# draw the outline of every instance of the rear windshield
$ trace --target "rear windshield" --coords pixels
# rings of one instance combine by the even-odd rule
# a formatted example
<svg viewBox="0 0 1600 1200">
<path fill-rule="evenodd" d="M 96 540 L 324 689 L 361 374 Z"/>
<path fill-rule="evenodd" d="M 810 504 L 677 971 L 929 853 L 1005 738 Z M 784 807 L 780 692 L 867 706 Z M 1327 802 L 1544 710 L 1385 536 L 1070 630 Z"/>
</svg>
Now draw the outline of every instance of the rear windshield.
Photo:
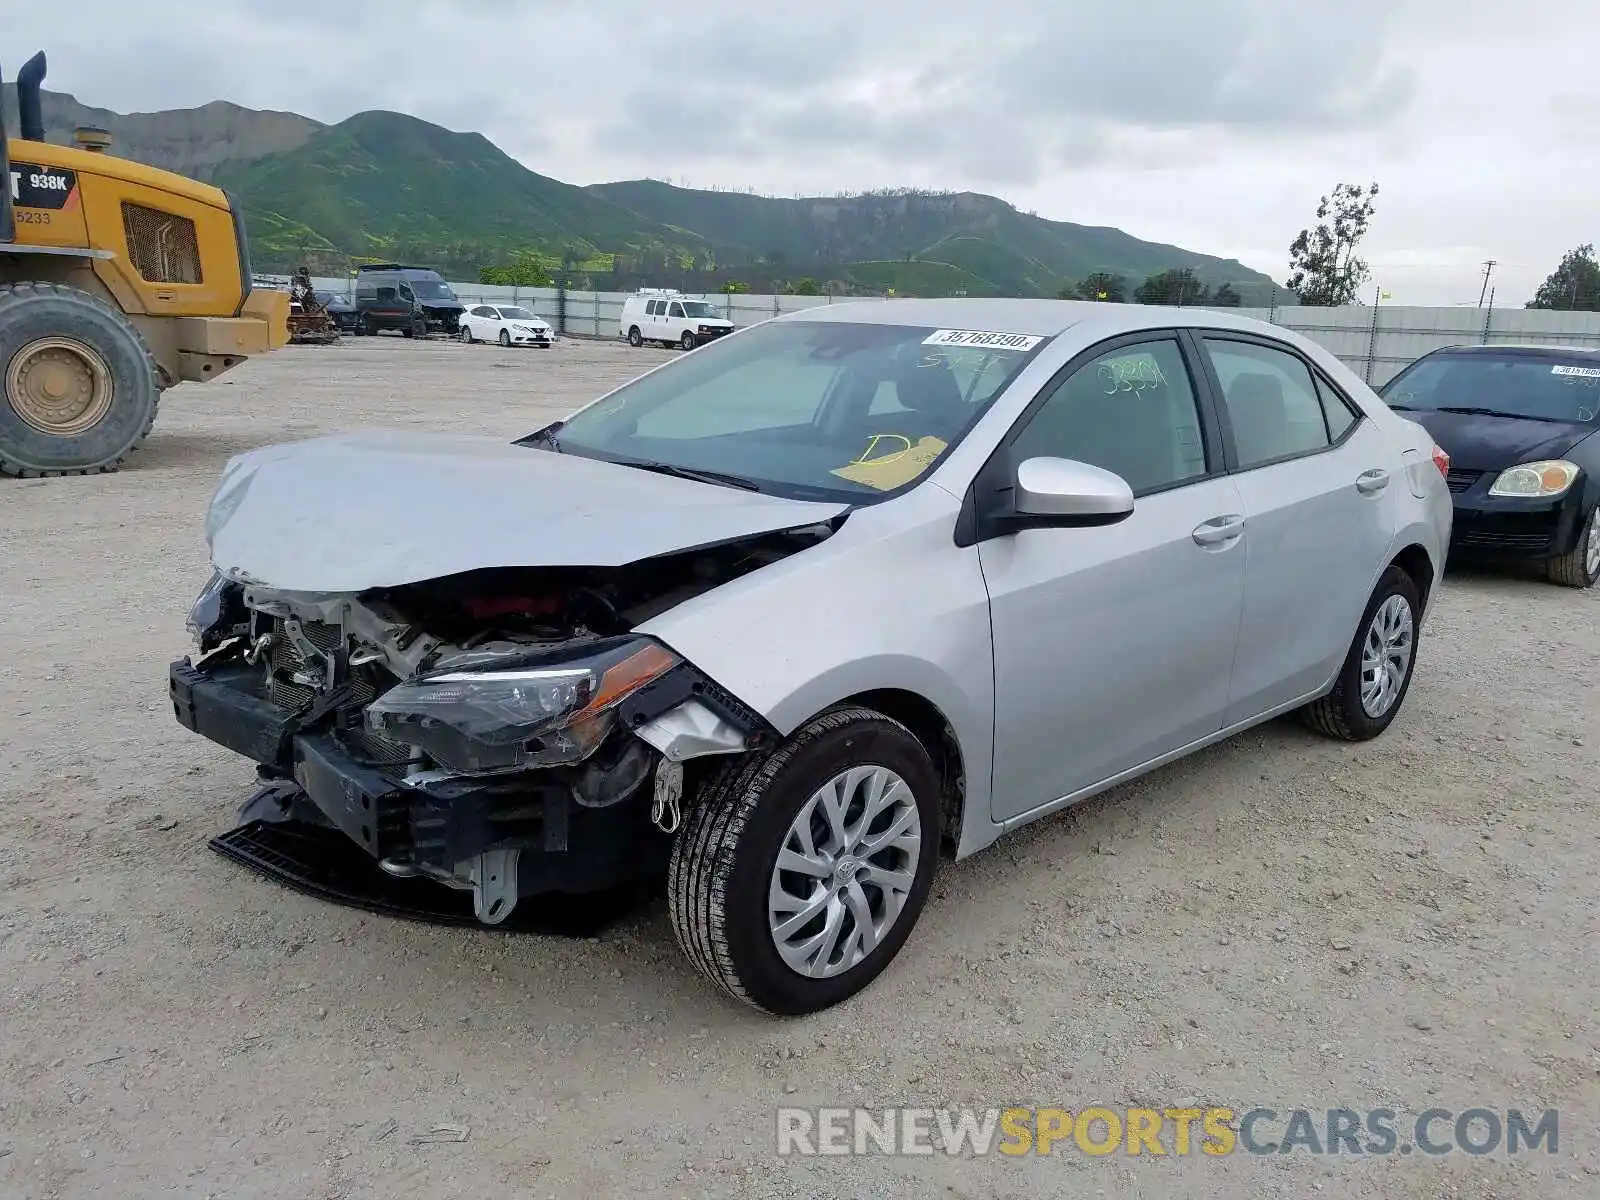
<svg viewBox="0 0 1600 1200">
<path fill-rule="evenodd" d="M 1508 352 L 1435 353 L 1418 360 L 1380 389 L 1382 397 L 1393 408 L 1405 411 L 1468 409 L 1539 420 L 1566 422 L 1594 422 L 1600 409 L 1600 357 L 1522 351 Z"/>
</svg>

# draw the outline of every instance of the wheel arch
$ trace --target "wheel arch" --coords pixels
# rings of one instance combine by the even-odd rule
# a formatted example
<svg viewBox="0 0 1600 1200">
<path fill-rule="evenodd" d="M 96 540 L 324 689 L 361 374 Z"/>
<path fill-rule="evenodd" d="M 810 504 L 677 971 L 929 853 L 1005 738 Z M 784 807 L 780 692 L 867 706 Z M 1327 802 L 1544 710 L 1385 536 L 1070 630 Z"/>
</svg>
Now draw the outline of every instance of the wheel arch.
<svg viewBox="0 0 1600 1200">
<path fill-rule="evenodd" d="M 1417 589 L 1423 613 L 1427 611 L 1437 577 L 1436 569 L 1431 556 L 1420 543 L 1411 542 L 1395 554 L 1388 565 L 1401 569 L 1411 578 Z"/>
<path fill-rule="evenodd" d="M 927 751 L 941 780 L 941 842 L 946 853 L 953 856 L 960 837 L 967 791 L 967 779 L 965 758 L 954 726 L 937 705 L 918 693 L 900 688 L 881 688 L 855 694 L 830 707 L 857 706 L 875 710 L 907 727 Z"/>
</svg>

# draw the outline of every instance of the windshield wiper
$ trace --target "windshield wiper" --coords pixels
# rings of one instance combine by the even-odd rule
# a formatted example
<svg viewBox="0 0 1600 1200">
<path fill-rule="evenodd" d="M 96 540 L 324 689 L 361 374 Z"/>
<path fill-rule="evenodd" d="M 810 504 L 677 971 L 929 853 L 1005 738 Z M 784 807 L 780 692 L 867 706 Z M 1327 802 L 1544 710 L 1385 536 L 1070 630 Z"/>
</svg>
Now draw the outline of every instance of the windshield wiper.
<svg viewBox="0 0 1600 1200">
<path fill-rule="evenodd" d="M 555 436 L 555 432 L 564 426 L 565 421 L 558 421 L 518 440 L 514 444 L 526 446 L 544 445 L 553 452 L 562 453 L 560 446 Z"/>
<path fill-rule="evenodd" d="M 1457 406 L 1439 406 L 1436 411 L 1446 412 L 1463 415 L 1480 415 L 1532 420 L 1549 423 L 1571 423 L 1562 418 L 1524 413 L 1513 413 L 1481 407 Z"/>
<path fill-rule="evenodd" d="M 734 474 L 705 470 L 656 461 L 618 460 L 622 465 L 699 482 L 731 487 L 743 490 L 760 492 L 761 485 L 748 478 Z"/>
</svg>

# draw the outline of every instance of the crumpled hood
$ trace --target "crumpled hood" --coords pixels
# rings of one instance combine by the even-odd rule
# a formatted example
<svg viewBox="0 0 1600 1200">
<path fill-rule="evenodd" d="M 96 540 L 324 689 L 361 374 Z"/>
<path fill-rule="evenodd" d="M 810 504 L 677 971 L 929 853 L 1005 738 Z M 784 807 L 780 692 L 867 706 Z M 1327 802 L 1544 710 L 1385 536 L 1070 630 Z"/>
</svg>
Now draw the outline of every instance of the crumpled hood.
<svg viewBox="0 0 1600 1200">
<path fill-rule="evenodd" d="M 849 506 L 784 499 L 667 476 L 602 461 L 510 444 L 497 438 L 407 433 L 370 433 L 320 438 L 254 450 L 229 460 L 206 517 L 206 535 L 214 565 L 230 578 L 292 591 L 349 592 L 428 580 L 476 569 L 498 567 L 618 566 L 661 555 L 827 521 Z"/>
</svg>

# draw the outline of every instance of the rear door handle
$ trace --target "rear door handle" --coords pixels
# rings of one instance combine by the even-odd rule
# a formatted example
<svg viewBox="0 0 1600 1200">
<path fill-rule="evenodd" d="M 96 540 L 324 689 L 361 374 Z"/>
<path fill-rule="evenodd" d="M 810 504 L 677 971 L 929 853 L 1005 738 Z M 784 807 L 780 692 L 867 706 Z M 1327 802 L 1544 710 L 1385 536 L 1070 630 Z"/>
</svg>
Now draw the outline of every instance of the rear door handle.
<svg viewBox="0 0 1600 1200">
<path fill-rule="evenodd" d="M 1377 493 L 1387 486 L 1390 476 L 1388 470 L 1376 468 L 1363 473 L 1356 479 L 1356 489 L 1364 495 L 1372 495 Z"/>
<path fill-rule="evenodd" d="M 1192 532 L 1192 537 L 1196 544 L 1203 546 L 1211 546 L 1223 544 L 1237 539 L 1242 533 L 1244 526 L 1244 520 L 1242 516 L 1230 514 L 1213 518 L 1196 527 Z"/>
</svg>

